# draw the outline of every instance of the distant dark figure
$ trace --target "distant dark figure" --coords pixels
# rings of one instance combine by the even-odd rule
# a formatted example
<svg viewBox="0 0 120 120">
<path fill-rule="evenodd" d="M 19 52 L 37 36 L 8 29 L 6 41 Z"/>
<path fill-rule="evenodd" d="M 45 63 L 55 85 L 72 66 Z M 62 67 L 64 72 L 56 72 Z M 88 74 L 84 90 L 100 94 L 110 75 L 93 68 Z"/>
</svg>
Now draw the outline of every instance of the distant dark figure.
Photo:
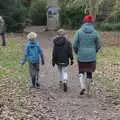
<svg viewBox="0 0 120 120">
<path fill-rule="evenodd" d="M 5 33 L 5 24 L 4 20 L 2 16 L 0 16 L 0 36 L 2 40 L 2 46 L 6 46 Z"/>
</svg>

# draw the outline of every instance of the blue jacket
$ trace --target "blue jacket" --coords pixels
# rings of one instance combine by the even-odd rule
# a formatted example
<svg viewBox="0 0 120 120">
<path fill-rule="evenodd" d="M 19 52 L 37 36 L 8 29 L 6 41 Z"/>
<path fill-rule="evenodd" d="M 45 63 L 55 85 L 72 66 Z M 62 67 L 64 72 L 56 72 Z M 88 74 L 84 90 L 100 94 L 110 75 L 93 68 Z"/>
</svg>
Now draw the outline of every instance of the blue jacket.
<svg viewBox="0 0 120 120">
<path fill-rule="evenodd" d="M 84 23 L 86 24 L 83 24 L 81 28 L 76 32 L 75 39 L 73 45 L 74 50 L 77 55 L 79 63 L 80 62 L 91 62 L 96 61 L 96 54 L 99 50 L 101 47 L 101 43 L 100 38 L 97 31 L 94 28 L 93 24 L 89 23 Z"/>
<path fill-rule="evenodd" d="M 25 49 L 23 58 L 20 63 L 22 64 L 26 64 L 24 63 L 28 60 L 29 63 L 39 63 L 41 58 L 42 65 L 43 63 L 44 65 L 44 60 L 43 51 L 40 45 L 39 41 L 35 40 L 29 40 L 25 45 Z M 38 61 L 34 61 L 32 57 L 30 57 L 29 48 L 29 47 L 33 47 L 31 46 L 37 46 L 38 50 L 37 55 L 36 54 L 34 50 L 32 54 L 35 55 L 33 56 L 39 56 L 37 60 Z"/>
</svg>

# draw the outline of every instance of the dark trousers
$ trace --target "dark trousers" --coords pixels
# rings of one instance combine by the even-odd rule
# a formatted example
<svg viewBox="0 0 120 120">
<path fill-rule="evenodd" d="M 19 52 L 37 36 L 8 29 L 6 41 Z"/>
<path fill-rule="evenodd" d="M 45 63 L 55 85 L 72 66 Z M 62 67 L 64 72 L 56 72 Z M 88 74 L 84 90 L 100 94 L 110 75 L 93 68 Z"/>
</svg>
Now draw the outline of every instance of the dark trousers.
<svg viewBox="0 0 120 120">
<path fill-rule="evenodd" d="M 88 79 L 92 79 L 92 72 L 86 72 L 87 76 Z M 85 72 L 81 72 L 78 74 L 85 74 Z"/>
<path fill-rule="evenodd" d="M 34 63 L 36 64 L 29 64 L 29 71 L 32 82 L 32 85 L 35 86 L 36 86 L 37 83 L 38 85 L 39 77 L 39 63 Z"/>
<path fill-rule="evenodd" d="M 5 33 L 1 33 L 0 36 L 1 34 L 2 42 L 2 46 L 6 46 Z"/>
</svg>

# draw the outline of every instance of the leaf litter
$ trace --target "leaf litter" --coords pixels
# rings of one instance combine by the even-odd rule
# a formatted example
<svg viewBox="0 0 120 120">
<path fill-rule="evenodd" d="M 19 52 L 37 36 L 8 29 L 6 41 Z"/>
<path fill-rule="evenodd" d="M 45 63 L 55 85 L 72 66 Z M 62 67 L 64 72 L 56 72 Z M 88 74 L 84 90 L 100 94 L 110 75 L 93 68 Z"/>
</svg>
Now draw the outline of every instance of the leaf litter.
<svg viewBox="0 0 120 120">
<path fill-rule="evenodd" d="M 118 84 L 120 84 L 119 78 L 120 78 L 119 72 L 120 70 L 118 59 L 117 57 L 117 63 L 114 56 L 112 59 L 110 56 L 115 54 L 113 50 L 108 56 L 104 50 L 103 53 L 100 53 L 98 65 L 98 69 L 94 75 L 95 80 L 95 84 L 92 88 L 92 96 L 88 97 L 86 96 L 80 97 L 79 92 L 80 88 L 76 85 L 80 82 L 77 82 L 77 64 L 74 65 L 70 71 L 71 72 L 68 92 L 64 93 L 61 89 L 59 89 L 57 81 L 58 77 L 56 72 L 56 68 L 53 69 L 51 65 L 49 67 L 50 62 L 49 57 L 52 49 L 47 46 L 45 40 L 44 36 L 40 35 L 42 36 L 44 41 L 41 42 L 44 48 L 48 48 L 45 51 L 46 63 L 49 63 L 42 67 L 41 68 L 41 84 L 40 89 L 29 89 L 27 83 L 28 85 L 28 80 L 27 65 L 20 70 L 19 62 L 22 52 L 23 45 L 25 41 L 25 34 L 21 38 L 21 34 L 13 35 L 8 35 L 9 41 L 9 46 L 4 52 L 2 47 L 2 52 L 5 53 L 2 57 L 4 59 L 7 55 L 8 61 L 6 59 L 5 62 L 12 63 L 8 65 L 10 66 L 5 66 L 3 61 L 0 61 L 0 69 L 6 72 L 1 74 L 0 75 L 0 119 L 3 120 L 114 120 L 120 118 L 119 112 L 120 114 L 120 99 L 119 92 L 120 88 Z M 16 61 L 13 61 L 15 58 L 10 55 L 13 54 L 18 55 L 16 54 L 21 53 L 17 58 L 16 56 Z M 74 32 L 68 31 L 67 34 L 71 37 Z M 14 50 L 13 46 L 19 47 Z M 46 32 L 46 36 L 49 37 Z M 7 49 L 8 51 L 6 54 Z M 104 43 L 107 44 L 107 42 Z M 112 47 L 110 46 L 112 50 Z M 50 71 L 47 70 L 50 69 Z M 117 51 L 116 54 L 117 55 Z"/>
</svg>

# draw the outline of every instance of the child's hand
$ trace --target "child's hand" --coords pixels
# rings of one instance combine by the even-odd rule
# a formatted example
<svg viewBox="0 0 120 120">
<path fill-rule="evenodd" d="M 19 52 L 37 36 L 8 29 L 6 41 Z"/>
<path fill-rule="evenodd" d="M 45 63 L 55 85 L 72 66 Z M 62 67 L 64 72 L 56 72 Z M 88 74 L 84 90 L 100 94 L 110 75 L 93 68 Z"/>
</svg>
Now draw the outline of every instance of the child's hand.
<svg viewBox="0 0 120 120">
<path fill-rule="evenodd" d="M 23 61 L 20 61 L 20 64 L 23 65 L 24 65 Z"/>
<path fill-rule="evenodd" d="M 43 59 L 42 61 L 42 65 L 46 64 L 45 63 Z"/>
<path fill-rule="evenodd" d="M 44 63 L 41 64 L 44 65 Z"/>
<path fill-rule="evenodd" d="M 55 64 L 52 64 L 53 67 L 55 67 Z"/>
<path fill-rule="evenodd" d="M 53 68 L 55 65 L 55 63 L 53 61 L 52 64 Z"/>
</svg>

